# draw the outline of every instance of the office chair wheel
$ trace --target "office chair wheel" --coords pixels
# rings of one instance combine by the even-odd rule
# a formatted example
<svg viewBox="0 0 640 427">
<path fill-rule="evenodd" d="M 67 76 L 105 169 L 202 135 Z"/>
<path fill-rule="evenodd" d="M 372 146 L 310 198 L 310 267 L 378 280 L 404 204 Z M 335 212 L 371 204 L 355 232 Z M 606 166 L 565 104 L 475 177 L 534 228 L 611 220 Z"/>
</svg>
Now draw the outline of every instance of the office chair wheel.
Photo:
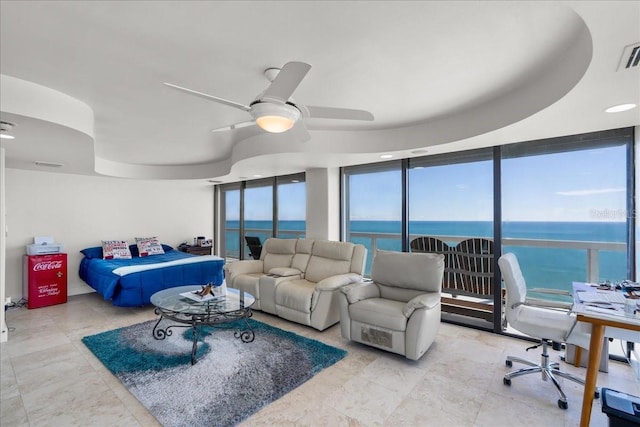
<svg viewBox="0 0 640 427">
<path fill-rule="evenodd" d="M 505 378 L 503 378 L 503 384 L 507 386 L 510 386 L 511 384 L 511 379 Z"/>
<path fill-rule="evenodd" d="M 505 363 L 507 367 L 511 367 L 513 366 L 513 362 L 510 360 L 506 360 Z"/>
<path fill-rule="evenodd" d="M 600 398 L 600 394 L 599 390 L 596 389 L 594 393 L 594 399 L 598 399 Z"/>
<path fill-rule="evenodd" d="M 558 400 L 558 405 L 560 409 L 565 409 L 565 411 L 568 407 L 568 403 L 566 401 Z"/>
</svg>

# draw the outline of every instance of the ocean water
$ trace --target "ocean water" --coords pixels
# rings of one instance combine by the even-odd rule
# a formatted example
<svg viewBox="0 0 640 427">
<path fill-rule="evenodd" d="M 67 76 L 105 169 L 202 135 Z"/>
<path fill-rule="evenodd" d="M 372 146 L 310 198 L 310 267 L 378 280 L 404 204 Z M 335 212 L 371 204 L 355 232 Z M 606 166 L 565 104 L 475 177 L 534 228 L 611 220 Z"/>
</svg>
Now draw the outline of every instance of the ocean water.
<svg viewBox="0 0 640 427">
<path fill-rule="evenodd" d="M 572 281 L 587 281 L 587 251 L 583 249 L 562 249 L 538 247 L 504 246 L 503 253 L 512 252 L 517 256 L 522 270 L 529 287 L 543 287 L 570 290 Z M 502 232 L 504 238 L 512 238 L 571 241 L 614 242 L 624 243 L 626 239 L 626 223 L 620 222 L 596 221 L 598 222 L 504 222 Z M 368 249 L 367 272 L 369 274 L 371 264 L 373 240 L 370 236 L 358 236 L 357 233 L 384 234 L 376 237 L 375 243 L 378 249 L 401 251 L 401 223 L 397 221 L 350 221 L 350 231 L 355 234 L 348 240 L 365 245 Z M 441 236 L 477 237 L 493 238 L 493 222 L 469 221 L 412 221 L 409 225 L 409 233 L 412 237 L 420 235 Z M 599 251 L 599 280 L 619 281 L 627 278 L 627 263 L 625 251 Z M 280 237 L 304 237 L 305 221 L 279 221 Z M 263 241 L 271 235 L 271 221 L 245 221 L 247 235 L 257 235 Z M 238 231 L 227 231 L 227 253 L 238 254 Z M 227 228 L 238 230 L 239 225 L 238 221 L 228 221 Z"/>
</svg>

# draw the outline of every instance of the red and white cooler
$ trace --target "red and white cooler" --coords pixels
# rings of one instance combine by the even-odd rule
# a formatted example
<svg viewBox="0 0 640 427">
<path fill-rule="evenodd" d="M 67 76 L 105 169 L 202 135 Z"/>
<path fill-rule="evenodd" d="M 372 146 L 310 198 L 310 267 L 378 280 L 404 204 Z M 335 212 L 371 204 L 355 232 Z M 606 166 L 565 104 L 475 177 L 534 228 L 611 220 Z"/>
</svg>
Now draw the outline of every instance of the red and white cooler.
<svg viewBox="0 0 640 427">
<path fill-rule="evenodd" d="M 57 254 L 35 255 L 24 255 L 23 260 L 23 295 L 27 300 L 27 307 L 30 309 L 64 303 L 67 301 L 67 253 L 55 253 Z"/>
</svg>

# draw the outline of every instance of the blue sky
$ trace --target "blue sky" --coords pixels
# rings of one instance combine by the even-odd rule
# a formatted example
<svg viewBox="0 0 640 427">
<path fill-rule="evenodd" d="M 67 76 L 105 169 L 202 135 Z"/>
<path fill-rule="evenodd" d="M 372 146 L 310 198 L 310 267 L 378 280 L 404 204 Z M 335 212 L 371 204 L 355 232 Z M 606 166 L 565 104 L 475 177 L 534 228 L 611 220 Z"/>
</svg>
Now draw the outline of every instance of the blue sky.
<svg viewBox="0 0 640 427">
<path fill-rule="evenodd" d="M 626 147 L 614 147 L 508 159 L 502 162 L 502 175 L 503 221 L 622 221 L 626 220 L 626 172 L 625 167 Z M 492 162 L 485 161 L 409 170 L 409 205 L 410 219 L 418 221 L 440 220 L 455 221 L 492 221 L 493 215 Z M 350 176 L 350 220 L 401 220 L 401 176 L 398 170 Z M 279 185 L 280 220 L 303 220 L 305 216 L 305 186 L 301 183 Z M 272 198 L 271 187 L 245 189 L 245 220 L 270 220 L 272 215 Z M 239 192 L 227 192 L 227 220 L 238 220 Z"/>
<path fill-rule="evenodd" d="M 283 184 L 278 186 L 278 197 L 281 202 L 278 211 L 280 220 L 305 220 L 306 216 L 306 188 L 304 183 L 293 183 L 291 184 Z M 245 220 L 269 220 L 272 218 L 273 206 L 273 196 L 271 187 L 257 187 L 245 189 Z M 239 191 L 234 191 L 226 192 L 227 197 L 226 202 L 226 220 L 239 220 Z"/>
<path fill-rule="evenodd" d="M 503 221 L 625 221 L 626 193 L 625 147 L 607 148 L 509 159 L 502 162 L 502 179 Z M 409 210 L 410 220 L 491 221 L 493 217 L 492 163 L 487 161 L 409 170 Z M 350 182 L 350 216 L 352 220 L 401 220 L 401 179 L 399 170 L 372 174 L 352 176 Z"/>
</svg>

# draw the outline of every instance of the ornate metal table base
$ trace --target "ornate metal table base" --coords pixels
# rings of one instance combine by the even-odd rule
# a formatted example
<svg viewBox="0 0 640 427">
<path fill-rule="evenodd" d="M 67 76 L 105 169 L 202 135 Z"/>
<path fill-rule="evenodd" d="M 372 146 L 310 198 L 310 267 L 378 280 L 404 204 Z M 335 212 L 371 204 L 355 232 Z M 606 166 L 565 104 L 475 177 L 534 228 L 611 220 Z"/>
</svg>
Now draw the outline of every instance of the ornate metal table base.
<svg viewBox="0 0 640 427">
<path fill-rule="evenodd" d="M 153 329 L 153 337 L 158 340 L 162 340 L 172 335 L 172 328 L 191 328 L 192 332 L 193 342 L 191 356 L 191 364 L 193 365 L 197 362 L 196 357 L 198 337 L 198 328 L 202 326 L 214 326 L 227 323 L 243 319 L 247 329 L 234 331 L 234 337 L 241 339 L 242 342 L 247 343 L 254 341 L 256 335 L 247 319 L 252 316 L 251 308 L 244 308 L 233 312 L 221 313 L 213 312 L 205 314 L 195 314 L 191 315 L 164 309 L 156 307 L 155 313 L 160 316 Z M 159 328 L 160 323 L 164 318 L 179 323 L 169 325 L 164 328 Z"/>
</svg>

